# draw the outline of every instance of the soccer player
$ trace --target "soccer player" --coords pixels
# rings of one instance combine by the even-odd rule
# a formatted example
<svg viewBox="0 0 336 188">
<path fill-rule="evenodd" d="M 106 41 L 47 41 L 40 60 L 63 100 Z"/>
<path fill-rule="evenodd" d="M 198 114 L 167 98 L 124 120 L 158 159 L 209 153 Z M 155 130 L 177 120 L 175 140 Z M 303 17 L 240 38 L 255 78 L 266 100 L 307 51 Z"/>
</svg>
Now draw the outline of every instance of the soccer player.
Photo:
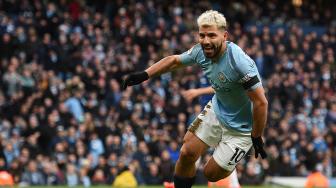
<svg viewBox="0 0 336 188">
<path fill-rule="evenodd" d="M 210 147 L 215 147 L 214 154 L 204 167 L 204 173 L 208 180 L 214 182 L 230 175 L 236 165 L 244 156 L 253 144 L 255 151 L 255 158 L 260 154 L 263 159 L 267 156 L 263 146 L 262 134 L 266 123 L 268 102 L 265 96 L 260 77 L 254 61 L 238 46 L 232 42 L 227 41 L 228 34 L 226 20 L 222 14 L 213 10 L 208 10 L 200 15 L 197 20 L 199 31 L 199 43 L 187 51 L 179 55 L 172 55 L 162 59 L 142 72 L 131 73 L 125 77 L 122 84 L 122 88 L 138 84 L 150 78 L 175 69 L 195 64 L 200 65 L 204 73 L 210 82 L 213 89 L 209 89 L 208 93 L 216 92 L 204 109 L 192 123 L 189 128 L 184 138 L 184 142 L 181 149 L 179 158 L 175 165 L 174 183 L 176 188 L 189 188 L 193 185 L 196 170 L 195 165 L 196 160 Z"/>
</svg>

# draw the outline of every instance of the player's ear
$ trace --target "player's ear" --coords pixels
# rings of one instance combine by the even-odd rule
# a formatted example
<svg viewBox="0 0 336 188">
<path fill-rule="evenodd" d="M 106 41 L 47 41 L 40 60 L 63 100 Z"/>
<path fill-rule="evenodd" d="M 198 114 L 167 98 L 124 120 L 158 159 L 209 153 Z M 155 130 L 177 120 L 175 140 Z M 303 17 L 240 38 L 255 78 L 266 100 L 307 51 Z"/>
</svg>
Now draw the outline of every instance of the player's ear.
<svg viewBox="0 0 336 188">
<path fill-rule="evenodd" d="M 223 34 L 225 41 L 228 37 L 228 32 L 225 30 L 223 33 Z"/>
</svg>

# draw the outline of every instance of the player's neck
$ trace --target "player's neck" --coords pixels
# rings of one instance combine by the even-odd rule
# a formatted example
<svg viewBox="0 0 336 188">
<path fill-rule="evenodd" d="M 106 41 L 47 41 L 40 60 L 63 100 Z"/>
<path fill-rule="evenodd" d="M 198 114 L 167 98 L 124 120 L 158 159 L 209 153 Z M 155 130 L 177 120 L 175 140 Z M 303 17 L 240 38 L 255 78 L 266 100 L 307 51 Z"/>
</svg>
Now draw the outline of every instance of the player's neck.
<svg viewBox="0 0 336 188">
<path fill-rule="evenodd" d="M 213 58 L 211 58 L 212 62 L 217 63 L 215 62 L 219 62 L 219 59 L 225 54 L 227 47 L 226 41 L 225 41 L 222 46 L 220 51 L 217 56 L 216 56 Z"/>
</svg>

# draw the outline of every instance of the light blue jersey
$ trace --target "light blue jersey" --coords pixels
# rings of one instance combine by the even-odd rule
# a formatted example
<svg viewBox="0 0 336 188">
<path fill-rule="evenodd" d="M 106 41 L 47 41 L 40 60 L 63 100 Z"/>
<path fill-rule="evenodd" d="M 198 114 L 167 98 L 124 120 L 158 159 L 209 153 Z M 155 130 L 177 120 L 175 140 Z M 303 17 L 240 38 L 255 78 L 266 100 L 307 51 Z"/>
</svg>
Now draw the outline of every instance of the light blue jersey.
<svg viewBox="0 0 336 188">
<path fill-rule="evenodd" d="M 214 62 L 210 59 L 205 57 L 201 45 L 197 44 L 189 50 L 180 55 L 180 59 L 183 65 L 199 64 L 207 78 L 208 78 L 212 86 L 215 90 L 215 94 L 212 99 L 212 105 L 219 121 L 228 128 L 241 132 L 251 132 L 253 123 L 252 108 L 252 104 L 245 90 L 253 90 L 260 86 L 261 86 L 261 79 L 254 61 L 238 46 L 232 42 L 226 41 L 227 47 L 225 52 L 218 60 L 218 62 Z"/>
</svg>

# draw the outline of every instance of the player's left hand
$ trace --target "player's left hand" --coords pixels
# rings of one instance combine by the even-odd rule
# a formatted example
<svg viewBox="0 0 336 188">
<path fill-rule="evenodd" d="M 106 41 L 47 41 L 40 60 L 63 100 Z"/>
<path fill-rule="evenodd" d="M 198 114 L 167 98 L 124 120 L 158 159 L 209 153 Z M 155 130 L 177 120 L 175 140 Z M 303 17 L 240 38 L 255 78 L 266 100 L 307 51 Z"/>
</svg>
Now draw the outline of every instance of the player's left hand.
<svg viewBox="0 0 336 188">
<path fill-rule="evenodd" d="M 254 138 L 253 136 L 251 137 L 253 145 L 255 152 L 255 158 L 258 158 L 259 153 L 262 159 L 264 159 L 268 156 L 267 155 L 265 151 L 263 146 L 264 146 L 263 140 L 262 140 L 261 136 L 260 136 L 256 138 Z"/>
</svg>

